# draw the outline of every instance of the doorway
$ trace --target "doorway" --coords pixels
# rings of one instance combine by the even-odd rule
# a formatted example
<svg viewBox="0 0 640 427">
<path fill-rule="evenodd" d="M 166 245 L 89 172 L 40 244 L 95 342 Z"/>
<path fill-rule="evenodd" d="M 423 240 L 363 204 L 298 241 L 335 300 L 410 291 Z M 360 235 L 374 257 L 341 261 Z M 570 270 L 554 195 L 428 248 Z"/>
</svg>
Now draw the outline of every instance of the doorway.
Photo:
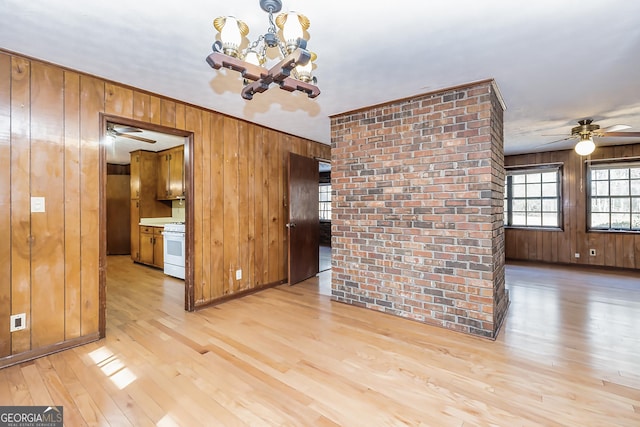
<svg viewBox="0 0 640 427">
<path fill-rule="evenodd" d="M 319 272 L 328 271 L 331 267 L 331 202 L 332 198 L 331 179 L 331 162 L 319 160 L 319 212 L 320 234 L 319 245 Z"/>
<path fill-rule="evenodd" d="M 147 273 L 161 281 L 166 278 L 184 286 L 184 310 L 193 310 L 192 262 L 191 258 L 193 243 L 193 158 L 193 137 L 191 132 L 104 114 L 101 117 L 100 172 L 100 288 L 100 319 L 99 328 L 101 338 L 106 335 L 106 311 L 107 255 L 119 257 L 118 264 Z M 181 223 L 185 225 L 184 266 L 184 281 L 164 275 L 164 224 Z M 119 196 L 113 200 L 114 193 Z"/>
</svg>

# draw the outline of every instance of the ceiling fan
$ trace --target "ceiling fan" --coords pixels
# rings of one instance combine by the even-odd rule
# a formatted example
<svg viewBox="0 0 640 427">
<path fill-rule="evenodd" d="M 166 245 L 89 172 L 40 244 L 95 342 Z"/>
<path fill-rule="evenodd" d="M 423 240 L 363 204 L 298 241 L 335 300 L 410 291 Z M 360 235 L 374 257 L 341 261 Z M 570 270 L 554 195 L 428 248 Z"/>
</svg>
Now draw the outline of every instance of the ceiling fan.
<svg viewBox="0 0 640 427">
<path fill-rule="evenodd" d="M 626 137 L 637 138 L 640 143 L 640 132 L 619 132 L 622 130 L 630 128 L 630 126 L 620 124 L 614 125 L 601 129 L 599 125 L 593 123 L 593 119 L 583 119 L 578 121 L 578 126 L 571 128 L 571 135 L 567 137 L 549 142 L 541 145 L 547 145 L 571 139 L 579 139 L 574 148 L 579 155 L 584 156 L 591 154 L 595 148 L 594 138 L 615 138 Z"/>
<path fill-rule="evenodd" d="M 153 144 L 157 141 L 150 139 L 139 136 L 131 134 L 133 133 L 142 132 L 142 130 L 138 128 L 110 123 L 107 123 L 107 134 L 116 137 L 123 137 L 128 138 L 139 141 Z"/>
</svg>

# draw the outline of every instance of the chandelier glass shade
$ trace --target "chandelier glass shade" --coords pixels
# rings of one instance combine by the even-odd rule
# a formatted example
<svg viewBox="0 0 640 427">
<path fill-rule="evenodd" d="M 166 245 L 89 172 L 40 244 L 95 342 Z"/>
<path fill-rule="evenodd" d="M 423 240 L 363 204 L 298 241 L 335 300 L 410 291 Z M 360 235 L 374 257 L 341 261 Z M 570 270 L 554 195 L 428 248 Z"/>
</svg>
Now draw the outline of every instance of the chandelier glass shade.
<svg viewBox="0 0 640 427">
<path fill-rule="evenodd" d="M 213 24 L 218 33 L 218 39 L 212 45 L 213 52 L 206 59 L 213 69 L 227 68 L 239 72 L 243 77 L 244 85 L 241 94 L 244 99 L 251 100 L 254 94 L 266 91 L 273 82 L 288 91 L 301 91 L 307 94 L 309 98 L 316 98 L 321 92 L 315 84 L 317 80 L 312 74 L 313 65 L 316 55 L 306 49 L 310 22 L 306 16 L 295 12 L 281 13 L 274 19 L 273 14 L 281 11 L 281 0 L 260 0 L 260 7 L 269 14 L 269 29 L 252 42 L 245 44 L 249 29 L 246 23 L 232 16 L 224 16 L 214 19 Z M 278 53 L 279 62 L 268 68 L 266 66 L 269 53 L 274 50 Z M 276 26 L 281 30 L 279 36 Z"/>
</svg>

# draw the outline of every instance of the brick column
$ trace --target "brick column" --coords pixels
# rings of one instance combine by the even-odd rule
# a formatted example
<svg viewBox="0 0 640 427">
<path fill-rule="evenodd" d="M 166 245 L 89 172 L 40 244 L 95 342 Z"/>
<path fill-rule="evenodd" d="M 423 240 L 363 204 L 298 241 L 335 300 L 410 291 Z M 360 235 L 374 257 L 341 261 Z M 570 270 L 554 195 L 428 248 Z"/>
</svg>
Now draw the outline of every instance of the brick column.
<svg viewBox="0 0 640 427">
<path fill-rule="evenodd" d="M 356 305 L 479 336 L 495 338 L 508 305 L 504 282 L 503 188 L 504 176 L 503 131 L 503 103 L 494 81 L 487 80 L 341 114 L 331 117 L 332 147 L 332 294 L 333 300 Z"/>
</svg>

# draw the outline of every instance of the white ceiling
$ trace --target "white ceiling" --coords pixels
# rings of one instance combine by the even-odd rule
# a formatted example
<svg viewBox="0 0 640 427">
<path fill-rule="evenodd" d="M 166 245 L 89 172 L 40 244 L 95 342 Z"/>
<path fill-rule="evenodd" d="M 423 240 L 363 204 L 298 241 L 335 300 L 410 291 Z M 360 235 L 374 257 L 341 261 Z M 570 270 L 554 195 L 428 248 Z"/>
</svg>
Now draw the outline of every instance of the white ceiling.
<svg viewBox="0 0 640 427">
<path fill-rule="evenodd" d="M 234 15 L 249 24 L 251 41 L 267 29 L 267 14 L 260 9 L 258 0 L 184 0 L 180 1 L 124 0 L 1 0 L 0 48 L 37 58 L 201 106 L 324 143 L 330 143 L 330 115 L 477 80 L 495 78 L 508 108 L 505 114 L 505 153 L 510 154 L 572 147 L 573 141 L 540 146 L 557 138 L 546 134 L 567 135 L 578 119 L 593 117 L 602 127 L 617 124 L 631 125 L 630 131 L 640 132 L 640 2 L 627 0 L 545 0 L 529 1 L 499 0 L 397 0 L 386 4 L 382 2 L 283 0 L 283 11 L 294 10 L 304 14 L 311 20 L 309 49 L 318 54 L 316 74 L 322 94 L 313 101 L 300 92 L 288 93 L 275 87 L 247 102 L 240 97 L 241 80 L 235 71 L 215 71 L 205 61 L 216 35 L 211 21 L 219 15 Z M 628 138 L 616 142 L 635 142 Z"/>
</svg>

